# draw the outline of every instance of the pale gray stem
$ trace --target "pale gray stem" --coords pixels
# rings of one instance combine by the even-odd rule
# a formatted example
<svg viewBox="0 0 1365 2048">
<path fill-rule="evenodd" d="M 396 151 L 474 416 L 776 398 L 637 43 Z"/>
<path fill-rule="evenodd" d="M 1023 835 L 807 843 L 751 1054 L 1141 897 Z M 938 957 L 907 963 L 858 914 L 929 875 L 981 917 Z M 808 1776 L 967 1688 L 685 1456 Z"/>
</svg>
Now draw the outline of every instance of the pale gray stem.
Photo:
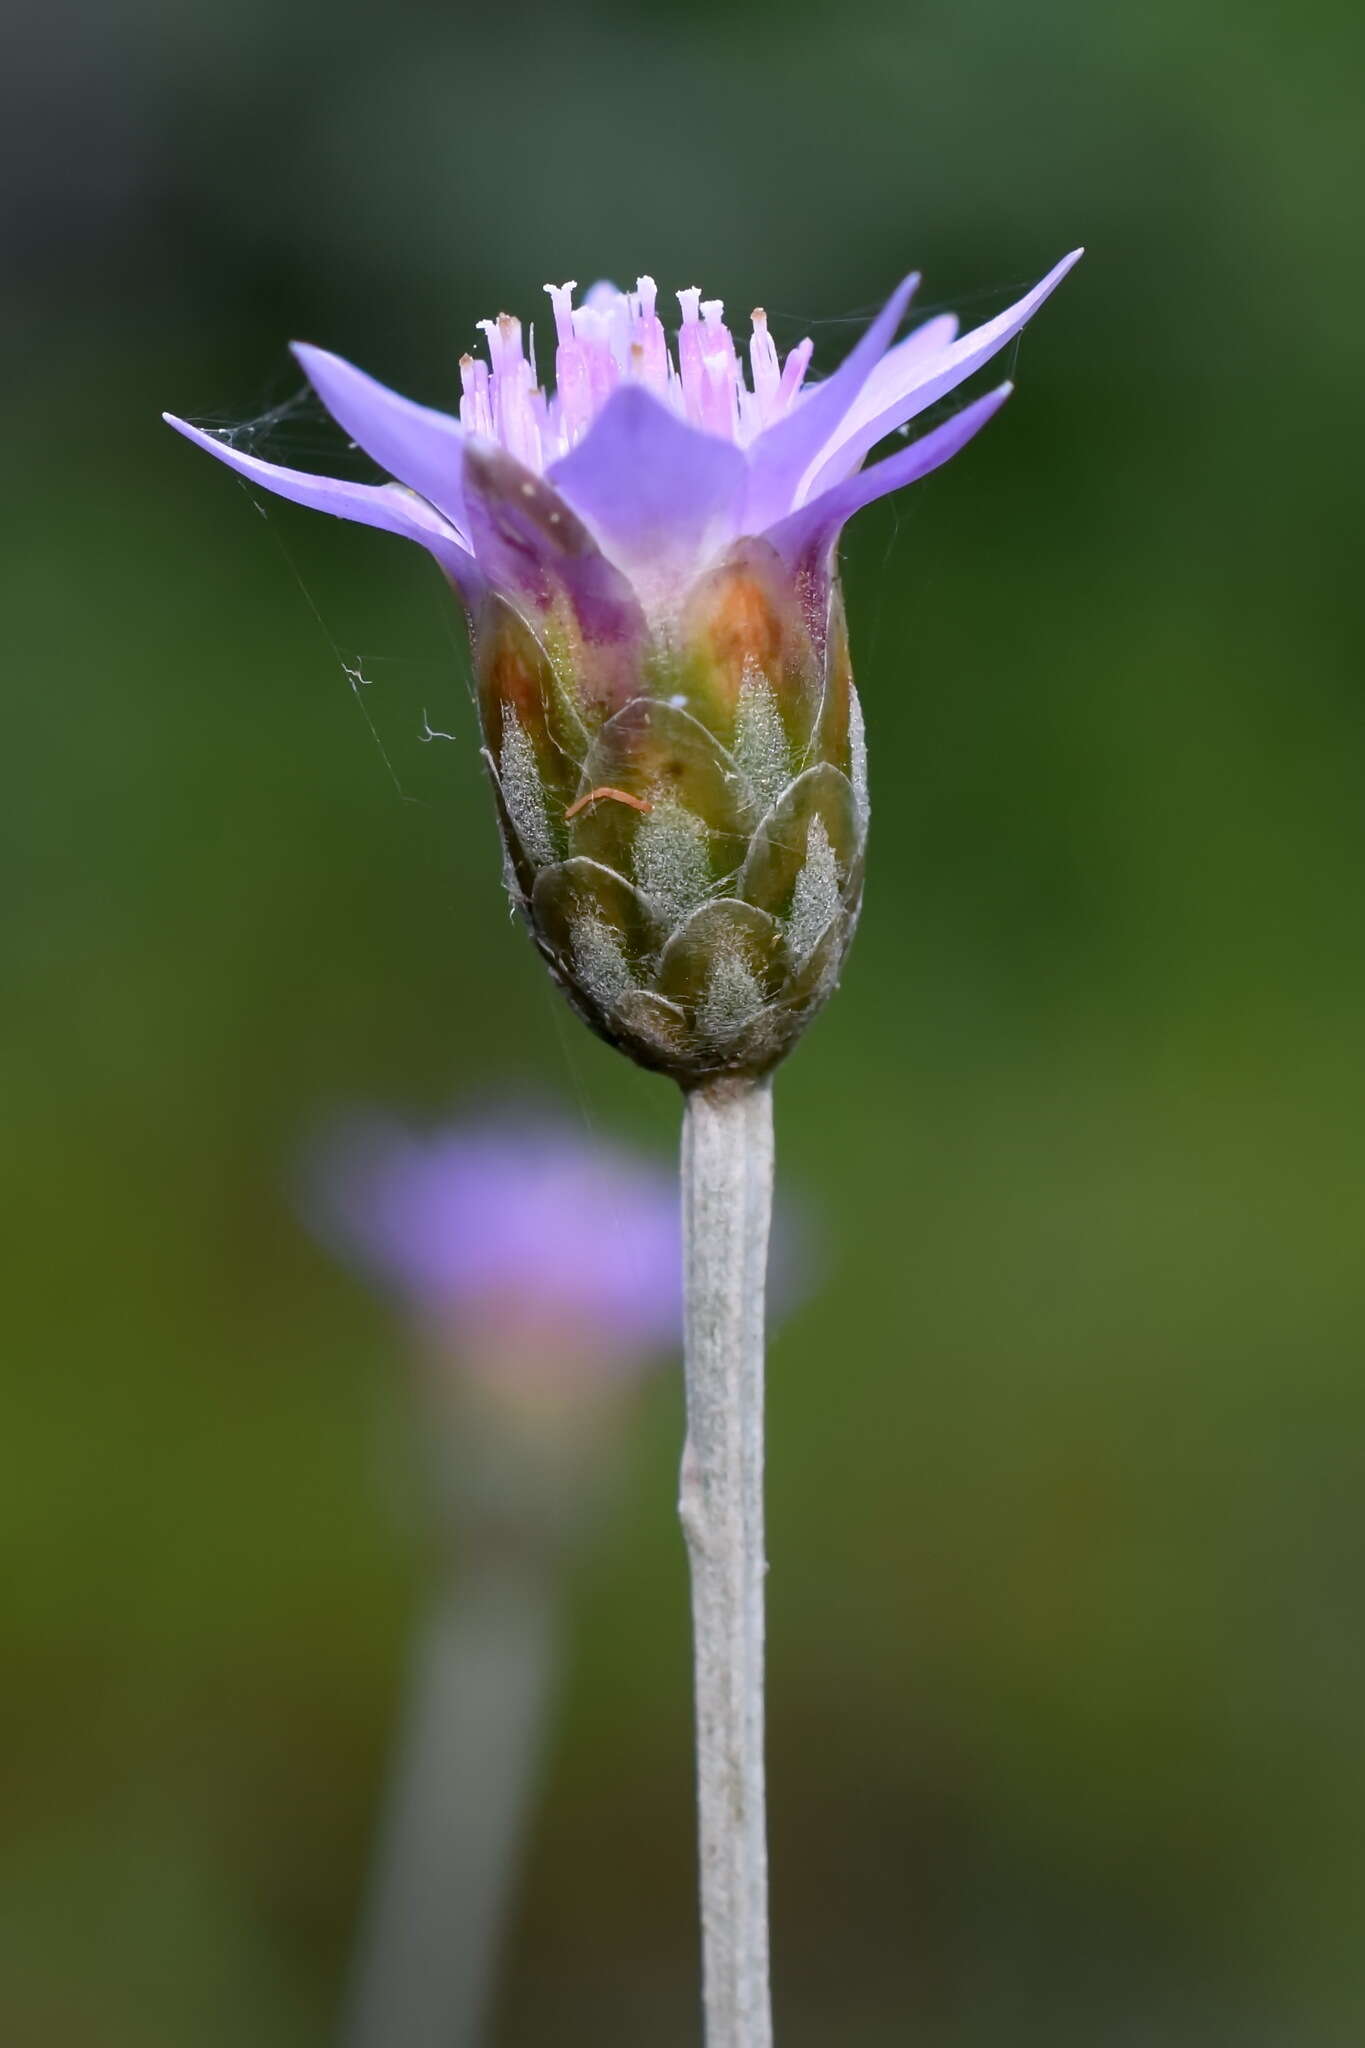
<svg viewBox="0 0 1365 2048">
<path fill-rule="evenodd" d="M 484 1563 L 445 1587 L 416 1642 L 405 1712 L 356 1960 L 345 2039 L 348 2048 L 475 2048 L 484 2030 L 502 1931 L 539 1754 L 554 1661 L 553 1592 L 536 1571 L 499 1569 Z"/>
<path fill-rule="evenodd" d="M 694 1089 L 686 1098 L 682 1158 L 685 1246 L 685 1342 L 687 1427 L 679 1506 L 690 1558 L 694 1639 L 704 2004 L 707 2048 L 771 2048 L 764 1770 L 764 1607 L 763 1458 L 764 1301 L 773 1173 L 771 1083 L 729 1078 Z"/>
</svg>

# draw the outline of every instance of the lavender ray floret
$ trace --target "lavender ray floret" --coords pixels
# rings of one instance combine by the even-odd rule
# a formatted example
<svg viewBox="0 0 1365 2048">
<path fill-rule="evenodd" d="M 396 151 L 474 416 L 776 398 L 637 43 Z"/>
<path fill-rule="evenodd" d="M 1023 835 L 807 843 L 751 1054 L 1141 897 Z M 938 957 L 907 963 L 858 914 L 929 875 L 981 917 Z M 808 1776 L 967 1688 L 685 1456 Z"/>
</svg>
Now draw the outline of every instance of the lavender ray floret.
<svg viewBox="0 0 1365 2048">
<path fill-rule="evenodd" d="M 605 556 L 576 512 L 546 479 L 538 477 L 491 441 L 470 440 L 465 447 L 463 481 L 470 542 L 477 564 L 495 590 L 536 613 L 549 615 L 562 600 L 570 607 L 576 627 L 588 644 L 619 649 L 625 669 L 635 672 L 646 635 L 645 617 L 628 579 Z"/>
<path fill-rule="evenodd" d="M 1013 339 L 1076 263 L 1084 252 L 1078 248 L 1063 259 L 1027 294 L 1012 307 L 935 354 L 912 354 L 901 359 L 898 375 L 886 369 L 896 354 L 893 350 L 873 374 L 854 408 L 812 463 L 801 484 L 796 504 L 809 501 L 852 472 L 876 443 L 960 385 Z"/>
<path fill-rule="evenodd" d="M 927 475 L 957 454 L 1002 406 L 1014 387 L 1007 382 L 900 452 L 824 491 L 819 497 L 770 527 L 765 537 L 794 569 L 820 566 L 841 529 L 856 510 Z"/>
<path fill-rule="evenodd" d="M 295 342 L 291 349 L 329 413 L 360 448 L 391 476 L 426 498 L 463 536 L 468 534 L 460 486 L 464 435 L 459 423 L 449 415 L 404 398 L 340 357 L 309 344 Z"/>
<path fill-rule="evenodd" d="M 473 558 L 452 526 L 422 498 L 398 484 L 371 485 L 298 471 L 266 462 L 166 412 L 162 418 L 179 433 L 248 480 L 292 502 L 417 541 L 432 554 L 469 602 L 481 592 L 483 583 Z"/>
<path fill-rule="evenodd" d="M 548 471 L 549 479 L 590 527 L 602 547 L 629 575 L 638 588 L 663 595 L 684 585 L 700 564 L 734 537 L 744 500 L 747 471 L 739 448 L 678 418 L 640 385 L 624 385 L 610 397 L 583 440 Z"/>
<path fill-rule="evenodd" d="M 794 506 L 800 478 L 853 405 L 869 374 L 888 346 L 920 280 L 917 272 L 905 278 L 847 357 L 827 380 L 813 387 L 799 405 L 760 436 L 750 451 L 750 479 L 744 526 L 750 532 L 762 531 Z"/>
</svg>

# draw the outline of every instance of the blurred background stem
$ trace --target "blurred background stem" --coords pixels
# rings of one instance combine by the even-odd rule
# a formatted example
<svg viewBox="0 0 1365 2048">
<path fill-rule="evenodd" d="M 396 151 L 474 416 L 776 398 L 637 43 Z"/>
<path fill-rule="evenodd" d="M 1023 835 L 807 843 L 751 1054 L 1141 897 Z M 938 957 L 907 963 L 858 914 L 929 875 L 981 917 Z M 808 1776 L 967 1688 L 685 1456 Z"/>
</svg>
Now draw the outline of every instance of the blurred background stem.
<svg viewBox="0 0 1365 2048">
<path fill-rule="evenodd" d="M 682 1156 L 684 1227 L 687 1432 L 679 1507 L 689 1551 L 693 1612 L 704 2000 L 707 2048 L 767 2048 L 771 2040 L 768 1951 L 763 1678 L 764 1613 L 763 1456 L 764 1300 L 773 1175 L 771 1082 L 729 1078 L 697 1088 L 686 1096 Z"/>
<path fill-rule="evenodd" d="M 483 2037 L 552 1688 L 555 1662 L 554 1587 L 547 1562 L 480 1559 L 458 1576 L 448 1571 L 416 1639 L 404 1716 L 358 1949 L 344 2037 L 346 2048 L 472 2048 Z"/>
</svg>

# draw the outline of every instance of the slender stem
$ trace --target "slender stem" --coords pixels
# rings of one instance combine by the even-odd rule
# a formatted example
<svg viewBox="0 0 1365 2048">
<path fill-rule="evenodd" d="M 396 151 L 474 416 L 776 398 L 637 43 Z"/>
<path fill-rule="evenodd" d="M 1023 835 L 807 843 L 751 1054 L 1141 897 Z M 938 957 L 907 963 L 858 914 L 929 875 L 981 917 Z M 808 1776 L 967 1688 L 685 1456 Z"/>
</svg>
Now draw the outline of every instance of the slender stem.
<svg viewBox="0 0 1365 2048">
<path fill-rule="evenodd" d="M 403 1727 L 362 1931 L 345 2034 L 346 2048 L 474 2048 L 484 2033 L 495 1965 L 539 1752 L 553 1672 L 553 1590 L 541 1573 L 483 1564 L 443 1588 L 416 1642 Z"/>
<path fill-rule="evenodd" d="M 705 2048 L 771 2048 L 763 1733 L 764 1574 L 763 1495 L 764 1298 L 773 1173 L 771 1083 L 727 1078 L 693 1090 L 686 1098 L 682 1158 L 685 1247 L 685 1334 L 687 1434 L 681 1481 L 680 1512 L 690 1558 L 694 1639 Z"/>
</svg>

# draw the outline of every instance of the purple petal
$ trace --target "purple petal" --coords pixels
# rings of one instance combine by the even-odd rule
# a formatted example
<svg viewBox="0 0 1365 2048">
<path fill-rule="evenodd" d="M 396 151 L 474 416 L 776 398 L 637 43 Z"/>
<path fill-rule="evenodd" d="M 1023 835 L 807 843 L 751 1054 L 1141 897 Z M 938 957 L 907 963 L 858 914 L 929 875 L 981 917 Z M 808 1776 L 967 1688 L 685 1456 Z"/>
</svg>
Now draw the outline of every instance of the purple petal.
<svg viewBox="0 0 1365 2048">
<path fill-rule="evenodd" d="M 430 501 L 459 530 L 466 528 L 460 489 L 464 435 L 459 423 L 448 415 L 405 399 L 337 356 L 305 343 L 294 343 L 293 352 L 328 411 L 347 433 L 383 470 Z"/>
<path fill-rule="evenodd" d="M 397 483 L 377 486 L 326 477 L 273 465 L 239 450 L 167 413 L 162 417 L 181 434 L 247 479 L 286 499 L 352 521 L 391 532 L 425 546 L 469 601 L 476 596 L 481 583 L 472 556 L 446 521 L 424 500 Z"/>
<path fill-rule="evenodd" d="M 929 357 L 947 348 L 958 336 L 959 320 L 954 314 L 940 314 L 923 322 L 900 342 L 891 347 L 873 368 L 841 428 L 879 412 L 892 402 L 911 377 L 920 372 Z"/>
<path fill-rule="evenodd" d="M 580 1365 L 610 1373 L 677 1339 L 680 1322 L 681 1228 L 677 1174 L 621 1148 L 591 1140 L 570 1124 L 521 1114 L 497 1115 L 415 1134 L 380 1116 L 352 1118 L 322 1136 L 305 1161 L 305 1199 L 317 1233 L 420 1308 L 451 1316 L 474 1339 L 504 1338 L 509 1361 L 527 1352 L 529 1339 L 547 1367 Z"/>
<path fill-rule="evenodd" d="M 466 443 L 463 484 L 473 555 L 490 584 L 522 611 L 545 615 L 567 600 L 584 640 L 611 658 L 600 685 L 608 698 L 616 695 L 616 683 L 635 676 L 635 661 L 645 638 L 645 620 L 636 596 L 624 574 L 604 555 L 586 526 L 547 480 L 535 476 L 495 443 L 473 438 Z M 624 667 L 621 679 L 613 676 L 617 666 Z"/>
<path fill-rule="evenodd" d="M 549 479 L 591 528 L 606 553 L 645 591 L 687 581 L 699 563 L 735 536 L 747 475 L 745 457 L 735 446 L 686 424 L 639 385 L 624 385 L 613 393 L 582 442 L 548 471 Z"/>
<path fill-rule="evenodd" d="M 787 416 L 758 436 L 749 451 L 750 483 L 744 523 L 746 532 L 761 532 L 792 509 L 802 475 L 825 447 L 855 403 L 870 373 L 889 345 L 919 281 L 917 272 L 902 281 L 883 309 L 841 365 L 827 380 L 814 386 Z"/>
<path fill-rule="evenodd" d="M 923 477 L 958 453 L 999 409 L 1014 387 L 1008 382 L 896 454 L 838 484 L 773 526 L 765 536 L 794 570 L 818 566 L 850 516 L 864 506 Z"/>
<path fill-rule="evenodd" d="M 964 381 L 1015 337 L 1083 254 L 1079 248 L 1066 257 L 1017 304 L 936 354 L 903 357 L 895 382 L 886 370 L 898 353 L 893 351 L 868 381 L 857 404 L 812 461 L 800 487 L 800 496 L 809 501 L 854 470 L 875 444 Z"/>
</svg>

